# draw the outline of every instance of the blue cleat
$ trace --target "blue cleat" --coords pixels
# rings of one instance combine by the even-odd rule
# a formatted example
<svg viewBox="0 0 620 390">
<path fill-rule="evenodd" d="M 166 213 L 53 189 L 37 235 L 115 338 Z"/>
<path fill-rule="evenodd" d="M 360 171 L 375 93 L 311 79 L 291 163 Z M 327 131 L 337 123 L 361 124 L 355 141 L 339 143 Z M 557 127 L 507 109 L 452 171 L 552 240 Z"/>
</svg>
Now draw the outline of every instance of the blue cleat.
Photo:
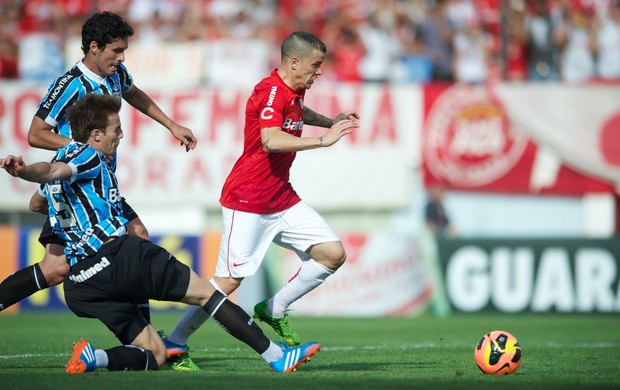
<svg viewBox="0 0 620 390">
<path fill-rule="evenodd" d="M 302 364 L 307 361 L 320 350 L 320 344 L 315 342 L 310 343 L 295 347 L 283 349 L 284 355 L 280 360 L 270 363 L 270 365 L 275 372 L 290 372 L 294 371 Z"/>
<path fill-rule="evenodd" d="M 162 339 L 167 350 L 166 357 L 168 359 L 182 356 L 187 355 L 189 351 L 189 347 L 186 345 L 177 344 L 172 342 L 168 340 L 166 335 L 161 329 L 158 333 Z"/>
<path fill-rule="evenodd" d="M 86 340 L 83 339 L 74 344 L 72 356 L 65 367 L 65 371 L 69 374 L 80 374 L 96 370 L 97 366 L 96 365 L 95 351 L 91 344 Z"/>
</svg>

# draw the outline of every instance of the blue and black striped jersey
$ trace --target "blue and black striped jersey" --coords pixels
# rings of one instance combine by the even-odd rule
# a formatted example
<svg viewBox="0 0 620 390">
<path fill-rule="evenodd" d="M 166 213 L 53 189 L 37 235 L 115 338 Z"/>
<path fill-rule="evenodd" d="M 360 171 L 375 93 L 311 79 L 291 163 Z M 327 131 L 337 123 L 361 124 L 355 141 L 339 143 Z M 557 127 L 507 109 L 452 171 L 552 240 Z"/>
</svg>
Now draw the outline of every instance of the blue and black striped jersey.
<svg viewBox="0 0 620 390">
<path fill-rule="evenodd" d="M 78 100 L 88 93 L 93 93 L 111 95 L 121 98 L 123 93 L 129 91 L 133 86 L 133 79 L 122 62 L 113 75 L 105 77 L 100 77 L 87 68 L 82 61 L 78 61 L 70 70 L 51 84 L 46 94 L 40 103 L 35 115 L 54 128 L 54 132 L 71 139 L 71 131 L 66 118 L 67 110 Z"/>
<path fill-rule="evenodd" d="M 72 266 L 86 257 L 94 255 L 110 237 L 126 234 L 127 219 L 123 216 L 121 196 L 115 175 L 105 156 L 87 144 L 72 142 L 58 150 L 52 162 L 63 162 L 69 165 L 72 170 L 73 174 L 69 180 L 52 182 L 45 185 L 45 191 L 48 202 L 50 223 L 57 235 L 65 241 L 65 253 L 67 257 L 67 262 Z"/>
</svg>

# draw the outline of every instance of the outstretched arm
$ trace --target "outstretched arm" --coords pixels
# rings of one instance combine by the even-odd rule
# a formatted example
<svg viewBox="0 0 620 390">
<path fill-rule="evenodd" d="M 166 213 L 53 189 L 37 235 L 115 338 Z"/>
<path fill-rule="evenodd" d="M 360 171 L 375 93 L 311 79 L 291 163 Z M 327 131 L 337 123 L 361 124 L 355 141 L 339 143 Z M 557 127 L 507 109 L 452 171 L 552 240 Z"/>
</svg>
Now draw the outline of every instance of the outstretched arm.
<svg viewBox="0 0 620 390">
<path fill-rule="evenodd" d="M 44 162 L 39 162 L 28 165 L 24 163 L 22 156 L 16 156 L 10 155 L 0 160 L 0 168 L 4 169 L 11 175 L 22 179 L 28 181 L 40 183 L 47 183 L 56 180 L 65 180 L 71 178 L 72 174 L 72 170 L 66 163 L 56 162 L 52 163 Z"/>
<path fill-rule="evenodd" d="M 334 124 L 342 120 L 347 119 L 352 119 L 351 116 L 359 121 L 359 115 L 354 111 L 348 111 L 340 114 L 336 116 L 333 120 L 327 117 L 317 113 L 304 105 L 303 109 L 304 113 L 304 124 L 321 127 L 327 128 L 331 128 Z"/>
<path fill-rule="evenodd" d="M 147 94 L 134 85 L 129 91 L 123 94 L 123 98 L 131 105 L 144 114 L 155 120 L 168 129 L 175 138 L 180 141 L 181 145 L 185 146 L 186 151 L 192 150 L 195 148 L 197 141 L 191 130 L 178 124 L 168 117 Z"/>
<path fill-rule="evenodd" d="M 264 150 L 269 153 L 278 152 L 294 152 L 331 146 L 340 140 L 344 136 L 353 132 L 355 128 L 359 127 L 358 123 L 350 119 L 346 119 L 335 122 L 323 136 L 317 137 L 297 137 L 284 131 L 279 127 L 261 128 L 261 139 Z"/>
</svg>

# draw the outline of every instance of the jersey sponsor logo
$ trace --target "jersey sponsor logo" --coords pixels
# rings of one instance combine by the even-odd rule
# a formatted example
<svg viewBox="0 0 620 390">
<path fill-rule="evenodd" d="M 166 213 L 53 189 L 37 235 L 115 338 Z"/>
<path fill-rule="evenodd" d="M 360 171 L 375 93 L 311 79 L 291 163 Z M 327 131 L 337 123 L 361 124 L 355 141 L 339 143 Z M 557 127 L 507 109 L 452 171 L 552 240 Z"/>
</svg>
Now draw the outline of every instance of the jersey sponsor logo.
<svg viewBox="0 0 620 390">
<path fill-rule="evenodd" d="M 50 109 L 53 103 L 64 88 L 66 84 L 68 84 L 74 77 L 73 75 L 69 74 L 67 74 L 59 80 L 58 85 L 54 89 L 48 96 L 48 97 L 43 105 L 44 108 L 49 109 Z"/>
<path fill-rule="evenodd" d="M 303 128 L 303 121 L 296 121 L 294 122 L 292 118 L 287 118 L 285 122 L 283 123 L 282 128 L 285 129 L 289 129 L 293 131 L 301 131 Z"/>
<path fill-rule="evenodd" d="M 121 196 L 120 191 L 116 188 L 110 188 L 108 191 L 108 198 L 111 203 L 116 203 L 120 202 L 122 197 Z"/>
<path fill-rule="evenodd" d="M 268 103 L 267 101 L 267 106 L 272 106 L 274 101 L 277 90 L 277 86 L 272 86 L 269 96 Z"/>
<path fill-rule="evenodd" d="M 529 141 L 524 132 L 512 126 L 500 102 L 484 87 L 468 87 L 453 87 L 446 91 L 438 98 L 429 114 L 426 127 L 426 135 L 423 148 L 427 167 L 436 178 L 458 186 L 473 187 L 488 184 L 502 177 L 519 161 Z"/>
<path fill-rule="evenodd" d="M 92 266 L 87 269 L 79 271 L 79 274 L 74 274 L 69 276 L 69 279 L 73 282 L 77 284 L 82 283 L 102 271 L 110 265 L 110 261 L 106 257 L 102 257 L 100 261 L 96 263 Z"/>
</svg>

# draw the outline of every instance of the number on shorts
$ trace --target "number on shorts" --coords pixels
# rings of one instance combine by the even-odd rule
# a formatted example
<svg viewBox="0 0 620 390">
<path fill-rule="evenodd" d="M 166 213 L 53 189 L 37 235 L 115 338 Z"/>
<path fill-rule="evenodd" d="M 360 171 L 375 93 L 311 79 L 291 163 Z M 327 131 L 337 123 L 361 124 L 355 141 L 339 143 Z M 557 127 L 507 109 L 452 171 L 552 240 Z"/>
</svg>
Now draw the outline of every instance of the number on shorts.
<svg viewBox="0 0 620 390">
<path fill-rule="evenodd" d="M 64 229 L 72 227 L 77 226 L 76 220 L 67 202 L 66 197 L 62 189 L 62 184 L 53 184 L 49 186 L 49 191 L 53 209 L 54 209 L 60 227 Z"/>
</svg>

